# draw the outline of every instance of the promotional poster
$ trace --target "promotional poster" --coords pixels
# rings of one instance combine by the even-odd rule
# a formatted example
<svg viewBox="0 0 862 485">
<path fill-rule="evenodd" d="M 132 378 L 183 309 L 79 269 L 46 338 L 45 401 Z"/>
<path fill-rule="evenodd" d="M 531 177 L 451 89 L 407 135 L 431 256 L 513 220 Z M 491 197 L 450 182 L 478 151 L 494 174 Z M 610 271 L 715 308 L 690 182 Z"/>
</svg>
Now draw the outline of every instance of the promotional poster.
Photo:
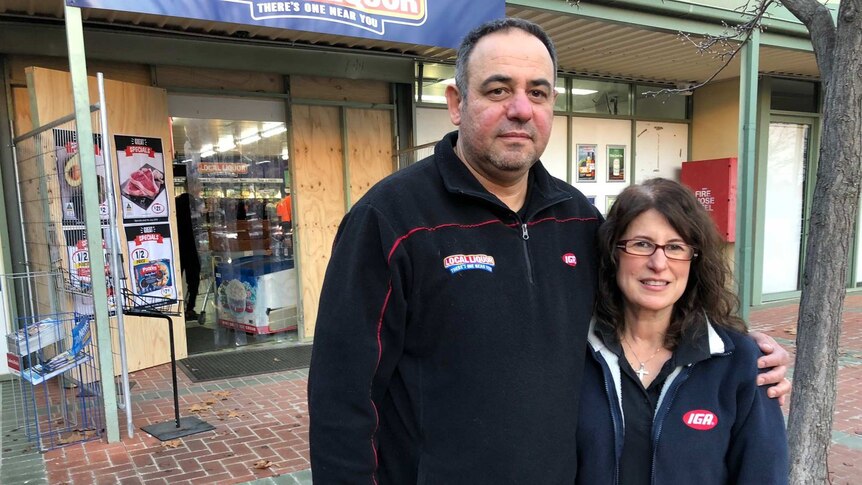
<svg viewBox="0 0 862 485">
<path fill-rule="evenodd" d="M 173 277 L 174 264 L 170 228 L 169 224 L 153 224 L 151 225 L 129 226 L 125 227 L 129 253 L 130 276 L 132 280 L 131 289 L 136 295 L 173 299 L 177 299 L 177 291 Z"/>
<path fill-rule="evenodd" d="M 58 183 L 60 189 L 61 205 L 64 226 L 78 226 L 84 224 L 84 214 L 81 165 L 78 153 L 77 133 L 73 130 L 52 129 L 57 167 Z M 107 220 L 108 212 L 106 192 L 107 183 L 101 145 L 101 136 L 94 133 L 94 145 L 100 205 L 99 207 L 100 219 Z"/>
<path fill-rule="evenodd" d="M 67 289 L 71 291 L 75 310 L 78 314 L 93 315 L 92 279 L 89 249 L 85 231 L 81 230 L 67 230 L 63 230 L 66 246 L 68 266 L 66 281 Z M 105 271 L 109 309 L 110 313 L 115 310 L 115 302 L 109 251 L 110 236 L 103 229 L 103 239 L 102 244 L 105 263 Z"/>
<path fill-rule="evenodd" d="M 168 197 L 165 188 L 165 165 L 162 141 L 156 138 L 115 135 L 114 139 L 116 150 L 120 185 L 121 207 L 124 223 L 164 222 L 168 221 Z"/>
</svg>

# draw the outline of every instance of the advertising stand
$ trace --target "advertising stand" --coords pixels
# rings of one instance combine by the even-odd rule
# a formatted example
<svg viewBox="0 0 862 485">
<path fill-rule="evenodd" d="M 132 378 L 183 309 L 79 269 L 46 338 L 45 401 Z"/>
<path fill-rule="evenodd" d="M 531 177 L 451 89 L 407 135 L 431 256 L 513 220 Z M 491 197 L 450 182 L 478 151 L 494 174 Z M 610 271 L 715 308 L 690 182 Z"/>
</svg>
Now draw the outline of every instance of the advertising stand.
<svg viewBox="0 0 862 485">
<path fill-rule="evenodd" d="M 124 289 L 123 300 L 123 313 L 127 315 L 163 319 L 168 322 L 170 339 L 169 341 L 170 351 L 174 410 L 175 420 L 163 422 L 141 427 L 142 430 L 162 441 L 167 441 L 186 436 L 215 429 L 215 427 L 196 417 L 180 417 L 178 394 L 177 373 L 172 316 L 181 316 L 181 304 L 178 300 L 156 296 L 136 294 Z"/>
</svg>

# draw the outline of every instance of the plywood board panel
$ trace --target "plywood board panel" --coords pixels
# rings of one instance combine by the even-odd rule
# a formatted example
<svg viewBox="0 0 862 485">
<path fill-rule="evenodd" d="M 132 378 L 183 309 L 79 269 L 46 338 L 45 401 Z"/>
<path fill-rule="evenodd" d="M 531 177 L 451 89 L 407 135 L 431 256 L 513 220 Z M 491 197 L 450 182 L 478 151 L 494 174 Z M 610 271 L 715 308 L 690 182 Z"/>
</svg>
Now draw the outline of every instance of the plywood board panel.
<svg viewBox="0 0 862 485">
<path fill-rule="evenodd" d="M 292 131 L 294 154 L 292 160 L 294 167 L 293 203 L 297 214 L 297 235 L 299 243 L 300 271 L 304 325 L 304 339 L 313 336 L 320 292 L 326 267 L 329 261 L 333 239 L 345 209 L 341 133 L 339 108 L 304 106 L 292 106 Z"/>
<path fill-rule="evenodd" d="M 345 101 L 375 103 L 388 104 L 391 100 L 389 84 L 385 82 L 364 80 L 360 81 L 346 79 L 309 76 L 291 76 L 290 80 L 291 92 L 291 97 L 300 98 L 339 101 Z"/>
<path fill-rule="evenodd" d="M 279 93 L 284 93 L 283 78 L 282 74 L 244 71 L 235 71 L 220 69 L 208 69 L 195 67 L 177 66 L 159 66 L 155 68 L 157 86 L 167 87 L 189 87 L 194 88 Z"/>
<path fill-rule="evenodd" d="M 24 87 L 12 87 L 12 94 L 13 108 L 14 116 L 13 127 L 14 137 L 30 131 L 33 127 L 30 111 L 29 97 L 28 90 Z"/>
<path fill-rule="evenodd" d="M 102 72 L 106 79 L 116 80 L 144 85 L 151 85 L 151 76 L 149 66 L 143 64 L 110 62 L 87 60 L 88 73 L 93 76 L 98 72 Z M 18 55 L 8 57 L 10 80 L 11 85 L 26 86 L 26 78 L 25 71 L 27 67 L 37 67 L 68 72 L 69 68 L 68 58 L 62 57 L 38 56 L 23 56 Z"/>
<path fill-rule="evenodd" d="M 170 164 L 173 158 L 168 120 L 166 92 L 162 89 L 106 79 L 105 84 L 109 136 L 120 134 L 162 138 L 166 164 Z M 45 123 L 69 114 L 73 111 L 70 76 L 67 72 L 37 68 L 27 68 L 28 86 L 31 96 L 35 96 L 36 111 L 33 116 L 34 122 Z M 127 353 L 130 371 L 162 364 L 169 360 L 167 323 L 159 319 L 129 318 L 126 325 Z M 177 358 L 187 356 L 184 323 L 182 316 L 176 316 L 174 334 Z M 175 213 L 172 172 L 166 169 L 165 178 L 171 214 Z M 181 281 L 176 238 L 174 238 L 174 281 Z M 90 90 L 91 104 L 97 101 L 95 78 L 90 78 Z M 172 234 L 177 234 L 176 220 L 170 220 Z M 115 193 L 119 193 L 119 183 L 114 179 Z M 116 161 L 113 172 L 117 173 Z M 125 243 L 122 252 L 127 252 Z M 124 259 L 128 262 L 128 254 Z M 178 285 L 180 293 L 183 289 Z"/>
<path fill-rule="evenodd" d="M 366 193 L 369 188 L 386 176 L 394 171 L 392 128 L 392 112 L 385 110 L 359 109 L 347 109 L 348 153 L 350 182 L 349 186 L 351 203 L 355 203 Z"/>
</svg>

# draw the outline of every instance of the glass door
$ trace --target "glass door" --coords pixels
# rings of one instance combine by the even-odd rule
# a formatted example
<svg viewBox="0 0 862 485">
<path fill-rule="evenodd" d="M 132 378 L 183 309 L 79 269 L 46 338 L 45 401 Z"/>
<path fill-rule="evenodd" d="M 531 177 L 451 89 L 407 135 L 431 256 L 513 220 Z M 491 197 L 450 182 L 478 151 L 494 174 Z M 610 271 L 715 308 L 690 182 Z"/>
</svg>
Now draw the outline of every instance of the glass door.
<svg viewBox="0 0 862 485">
<path fill-rule="evenodd" d="M 175 158 L 174 168 L 177 197 L 177 222 L 180 239 L 180 252 L 184 270 L 188 351 L 192 354 L 255 343 L 297 341 L 297 281 L 293 253 L 293 215 L 290 185 L 288 140 L 283 101 L 244 100 L 241 104 L 255 104 L 258 109 L 253 112 L 220 108 L 238 102 L 234 99 L 183 96 L 180 100 L 172 103 L 171 118 Z M 195 275 L 195 261 L 200 262 L 200 271 Z"/>
<path fill-rule="evenodd" d="M 809 168 L 811 136 L 811 123 L 772 122 L 769 129 L 764 213 L 762 285 L 763 300 L 771 300 L 788 297 L 790 293 L 800 290 L 800 279 L 803 257 L 806 212 L 806 179 Z"/>
</svg>

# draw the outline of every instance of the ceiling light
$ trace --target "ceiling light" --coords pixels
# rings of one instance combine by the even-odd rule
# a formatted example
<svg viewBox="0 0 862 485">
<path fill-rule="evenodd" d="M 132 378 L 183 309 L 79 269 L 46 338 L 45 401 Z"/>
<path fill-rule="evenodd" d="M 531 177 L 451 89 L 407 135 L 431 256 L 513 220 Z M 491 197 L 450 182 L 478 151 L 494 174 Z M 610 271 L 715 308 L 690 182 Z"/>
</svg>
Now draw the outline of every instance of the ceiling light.
<svg viewBox="0 0 862 485">
<path fill-rule="evenodd" d="M 446 103 L 446 97 L 439 95 L 431 95 L 423 94 L 422 99 L 422 103 Z"/>
<path fill-rule="evenodd" d="M 259 133 L 256 132 L 252 134 L 244 137 L 237 140 L 238 145 L 244 145 L 255 142 L 256 142 L 262 139 Z"/>
<path fill-rule="evenodd" d="M 212 150 L 207 150 L 200 153 L 201 158 L 205 158 L 213 156 L 216 152 Z"/>
<path fill-rule="evenodd" d="M 586 95 L 593 94 L 598 92 L 597 90 L 578 88 L 574 88 L 570 92 L 574 95 Z"/>
<path fill-rule="evenodd" d="M 263 131 L 259 134 L 263 137 L 266 138 L 288 131 L 285 125 L 281 123 L 277 124 L 279 125 L 274 126 Z"/>
</svg>

